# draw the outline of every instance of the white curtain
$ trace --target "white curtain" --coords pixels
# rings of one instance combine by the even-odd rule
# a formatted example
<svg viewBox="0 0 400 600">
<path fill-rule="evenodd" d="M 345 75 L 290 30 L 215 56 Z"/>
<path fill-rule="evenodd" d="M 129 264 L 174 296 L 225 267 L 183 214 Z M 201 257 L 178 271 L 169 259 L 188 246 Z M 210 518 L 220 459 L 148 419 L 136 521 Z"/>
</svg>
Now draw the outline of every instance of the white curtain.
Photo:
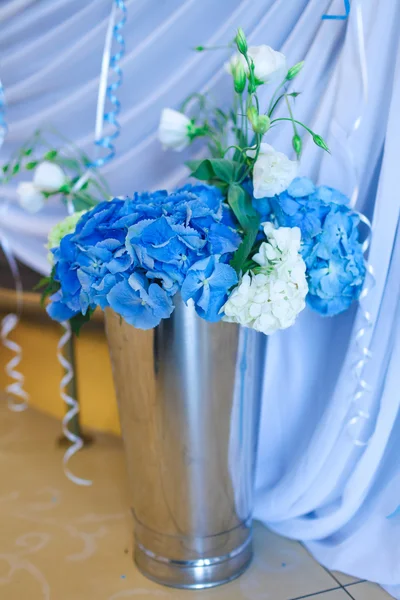
<svg viewBox="0 0 400 600">
<path fill-rule="evenodd" d="M 400 3 L 396 0 L 353 0 L 349 21 L 320 19 L 324 13 L 343 14 L 342 0 L 180 0 L 127 0 L 128 21 L 124 30 L 127 49 L 122 65 L 125 80 L 119 94 L 122 108 L 116 158 L 103 170 L 115 195 L 128 194 L 136 190 L 175 186 L 187 176 L 182 162 L 191 154 L 201 152 L 201 145 L 183 154 L 163 153 L 155 137 L 160 110 L 166 106 L 177 107 L 187 94 L 209 88 L 223 103 L 229 96 L 229 83 L 223 69 L 225 52 L 193 53 L 191 46 L 227 44 L 240 24 L 254 44 L 266 43 L 285 52 L 292 64 L 304 58 L 307 63 L 295 86 L 306 91 L 296 100 L 296 114 L 327 139 L 333 156 L 325 155 L 311 143 L 307 143 L 302 166 L 303 173 L 322 183 L 333 185 L 350 195 L 359 186 L 357 208 L 373 219 L 373 234 L 369 260 L 375 271 L 375 281 L 363 304 L 334 319 L 325 319 L 305 310 L 295 327 L 270 337 L 264 376 L 264 393 L 257 484 L 256 517 L 284 535 L 305 541 L 318 560 L 329 567 L 378 582 L 400 599 L 400 515 L 387 519 L 400 503 L 400 421 L 399 417 L 400 311 L 399 298 L 400 262 L 398 148 L 400 137 Z M 99 70 L 111 0 L 4 0 L 0 8 L 0 76 L 5 87 L 9 133 L 1 152 L 3 160 L 37 128 L 50 123 L 91 155 Z M 60 218 L 64 209 L 54 203 L 37 215 L 28 216 L 16 205 L 14 182 L 2 190 L 9 209 L 0 226 L 19 258 L 43 273 L 48 270 L 43 246 L 48 228 Z M 363 377 L 370 388 L 357 403 L 353 400 L 356 389 L 353 365 L 359 356 L 354 336 L 365 325 L 364 311 L 371 313 L 372 327 L 366 327 L 362 342 L 372 353 Z M 278 149 L 290 152 L 290 128 L 274 129 L 271 141 Z M 367 73 L 362 77 L 360 46 L 360 25 L 364 29 Z"/>
</svg>

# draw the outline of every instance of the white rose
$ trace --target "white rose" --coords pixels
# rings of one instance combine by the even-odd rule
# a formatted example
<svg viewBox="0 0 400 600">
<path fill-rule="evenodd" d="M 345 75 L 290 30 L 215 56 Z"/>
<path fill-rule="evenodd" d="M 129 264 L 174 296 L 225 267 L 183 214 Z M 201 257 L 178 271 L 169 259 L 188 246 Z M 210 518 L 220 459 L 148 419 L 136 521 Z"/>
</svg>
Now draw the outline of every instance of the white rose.
<svg viewBox="0 0 400 600">
<path fill-rule="evenodd" d="M 248 56 L 253 60 L 254 66 L 254 73 L 257 80 L 264 83 L 274 83 L 278 84 L 283 81 L 287 73 L 287 61 L 285 55 L 280 52 L 274 50 L 270 47 L 266 45 L 252 46 L 248 48 Z M 229 73 L 233 74 L 234 69 L 239 61 L 241 61 L 248 75 L 248 65 L 243 55 L 236 53 L 224 67 Z"/>
<path fill-rule="evenodd" d="M 43 207 L 45 203 L 45 198 L 41 192 L 36 187 L 32 182 L 21 182 L 17 188 L 18 201 L 22 208 L 28 212 L 33 213 L 40 211 Z"/>
<path fill-rule="evenodd" d="M 189 131 L 192 124 L 189 118 L 182 113 L 172 109 L 167 108 L 162 111 L 159 127 L 158 136 L 160 141 L 165 149 L 170 148 L 179 152 L 189 145 L 190 141 L 189 135 Z"/>
<path fill-rule="evenodd" d="M 34 186 L 39 190 L 49 192 L 54 192 L 60 189 L 66 183 L 66 177 L 63 171 L 59 165 L 52 163 L 48 161 L 44 161 L 37 166 L 34 173 L 33 182 Z"/>
<path fill-rule="evenodd" d="M 288 188 L 290 184 L 297 175 L 298 165 L 296 161 L 292 161 L 284 154 L 275 150 L 272 146 L 262 142 L 260 151 L 253 170 L 253 193 L 255 198 L 259 198 L 272 197 L 281 193 Z M 250 150 L 247 155 L 255 157 L 255 152 Z"/>
</svg>

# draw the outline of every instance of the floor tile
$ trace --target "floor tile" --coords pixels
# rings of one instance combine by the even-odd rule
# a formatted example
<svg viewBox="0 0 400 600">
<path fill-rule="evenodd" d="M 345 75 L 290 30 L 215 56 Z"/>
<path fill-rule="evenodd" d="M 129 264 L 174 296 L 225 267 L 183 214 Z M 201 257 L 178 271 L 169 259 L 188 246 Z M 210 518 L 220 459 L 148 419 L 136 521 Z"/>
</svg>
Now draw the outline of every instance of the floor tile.
<svg viewBox="0 0 400 600">
<path fill-rule="evenodd" d="M 309 596 L 311 600 L 351 600 L 334 578 L 312 558 L 301 544 L 281 537 L 269 531 L 260 524 L 255 523 L 255 557 L 248 571 L 234 582 L 211 590 L 194 592 L 164 588 L 144 578 L 135 567 L 131 556 L 132 538 L 123 450 L 121 440 L 106 436 L 96 435 L 95 443 L 71 460 L 71 468 L 76 475 L 93 479 L 92 487 L 80 488 L 67 480 L 62 469 L 63 450 L 55 444 L 61 430 L 58 422 L 30 410 L 18 415 L 7 410 L 5 402 L 0 402 L 0 478 L 2 485 L 0 492 L 0 598 L 10 600 L 42 600 L 46 598 L 61 600 L 114 600 L 129 598 L 138 600 L 290 600 Z M 357 596 L 356 600 L 385 600 L 375 594 L 369 597 Z M 347 589 L 361 588 L 364 584 L 357 584 Z"/>
<path fill-rule="evenodd" d="M 332 574 L 343 586 L 351 585 L 360 581 L 360 579 L 351 576 L 338 571 L 333 571 Z"/>
<path fill-rule="evenodd" d="M 347 593 L 343 590 L 341 589 L 337 589 L 339 590 L 335 590 L 327 592 L 306 598 L 303 600 L 351 600 Z M 299 599 L 292 599 L 295 600 L 301 600 Z"/>
<path fill-rule="evenodd" d="M 349 588 L 349 592 L 354 599 L 355 600 L 393 600 L 393 598 L 379 586 L 375 584 L 369 583 L 360 583 Z"/>
</svg>

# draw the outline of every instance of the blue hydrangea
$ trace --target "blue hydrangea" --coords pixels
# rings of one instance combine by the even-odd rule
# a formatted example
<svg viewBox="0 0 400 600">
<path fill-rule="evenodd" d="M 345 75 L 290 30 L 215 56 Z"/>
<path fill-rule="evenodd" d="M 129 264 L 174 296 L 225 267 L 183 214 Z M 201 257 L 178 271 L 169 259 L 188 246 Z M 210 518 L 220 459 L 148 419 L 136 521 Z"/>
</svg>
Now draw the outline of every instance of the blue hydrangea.
<svg viewBox="0 0 400 600">
<path fill-rule="evenodd" d="M 235 282 L 232 276 L 233 269 L 227 265 L 241 242 L 230 209 L 224 204 L 221 192 L 216 188 L 204 185 L 186 186 L 169 195 L 166 191 L 137 194 L 131 199 L 102 202 L 80 218 L 74 233 L 66 236 L 54 252 L 55 268 L 55 279 L 60 282 L 61 289 L 52 297 L 48 312 L 54 318 L 61 321 L 99 306 L 103 308 L 110 306 L 136 327 L 147 329 L 156 325 L 171 314 L 174 306 L 170 297 L 182 289 L 189 290 L 194 274 L 192 267 L 203 270 L 212 283 L 203 294 L 195 293 L 196 310 L 205 318 L 217 321 L 219 309 L 226 300 L 230 288 Z M 212 261 L 202 268 L 202 264 L 212 257 Z M 188 290 L 184 299 L 191 297 Z M 224 274 L 226 286 L 221 282 Z"/>
<path fill-rule="evenodd" d="M 190 298 L 194 301 L 197 312 L 200 316 L 209 321 L 215 322 L 221 319 L 220 311 L 227 299 L 229 290 L 238 283 L 238 279 L 235 270 L 229 265 L 219 262 L 219 258 L 215 256 L 211 256 L 197 262 L 193 265 L 189 269 L 181 290 L 182 298 L 186 303 Z"/>
<path fill-rule="evenodd" d="M 326 186 L 316 187 L 310 179 L 304 177 L 295 179 L 286 191 L 270 200 L 274 218 L 279 226 L 300 227 L 302 234 L 302 254 L 306 263 L 309 288 L 307 302 L 310 307 L 323 315 L 331 316 L 347 310 L 352 302 L 358 299 L 361 292 L 366 272 L 361 244 L 358 238 L 359 217 L 348 207 L 348 198 L 339 191 Z"/>
<path fill-rule="evenodd" d="M 159 324 L 160 320 L 169 317 L 173 311 L 174 307 L 171 298 L 162 287 L 156 283 L 150 283 L 148 279 L 143 275 L 139 273 L 134 273 L 127 279 L 125 279 L 115 285 L 108 293 L 108 298 L 111 308 L 120 315 L 130 324 L 138 328 L 146 330 L 154 327 Z"/>
</svg>

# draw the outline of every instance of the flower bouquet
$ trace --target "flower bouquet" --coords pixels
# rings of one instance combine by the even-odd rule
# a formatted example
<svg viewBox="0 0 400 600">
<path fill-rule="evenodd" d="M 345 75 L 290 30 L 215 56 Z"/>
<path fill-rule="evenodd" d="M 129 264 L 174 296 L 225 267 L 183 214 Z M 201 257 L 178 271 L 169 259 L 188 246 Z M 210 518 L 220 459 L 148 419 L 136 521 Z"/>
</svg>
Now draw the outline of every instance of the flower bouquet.
<svg viewBox="0 0 400 600">
<path fill-rule="evenodd" d="M 358 238 L 358 216 L 349 208 L 347 198 L 335 189 L 314 185 L 308 178 L 297 177 L 304 130 L 323 151 L 329 151 L 322 137 L 293 117 L 294 102 L 298 93 L 288 89 L 302 67 L 302 62 L 288 69 L 285 57 L 267 46 L 249 47 L 242 29 L 235 38 L 237 52 L 226 65 L 234 87 L 234 104 L 228 109 L 213 105 L 207 96 L 196 94 L 186 100 L 180 111 L 164 109 L 158 134 L 164 147 L 180 151 L 200 138 L 207 142 L 208 157 L 187 162 L 193 182 L 173 191 L 135 193 L 133 197 L 102 202 L 65 225 L 67 234 L 51 243 L 54 264 L 51 278 L 49 315 L 60 322 L 71 318 L 77 327 L 98 307 L 106 310 L 107 329 L 132 487 L 132 501 L 135 524 L 135 559 L 141 571 L 159 582 L 179 587 L 208 587 L 234 578 L 246 568 L 251 558 L 251 527 L 252 493 L 261 393 L 260 383 L 265 346 L 263 336 L 291 326 L 306 304 L 323 315 L 334 315 L 348 308 L 360 293 L 365 273 L 362 250 Z M 270 128 L 290 123 L 296 161 L 265 143 Z M 274 89 L 268 107 L 261 107 L 257 91 L 264 85 Z M 288 117 L 275 116 L 280 104 L 287 106 Z"/>
</svg>

